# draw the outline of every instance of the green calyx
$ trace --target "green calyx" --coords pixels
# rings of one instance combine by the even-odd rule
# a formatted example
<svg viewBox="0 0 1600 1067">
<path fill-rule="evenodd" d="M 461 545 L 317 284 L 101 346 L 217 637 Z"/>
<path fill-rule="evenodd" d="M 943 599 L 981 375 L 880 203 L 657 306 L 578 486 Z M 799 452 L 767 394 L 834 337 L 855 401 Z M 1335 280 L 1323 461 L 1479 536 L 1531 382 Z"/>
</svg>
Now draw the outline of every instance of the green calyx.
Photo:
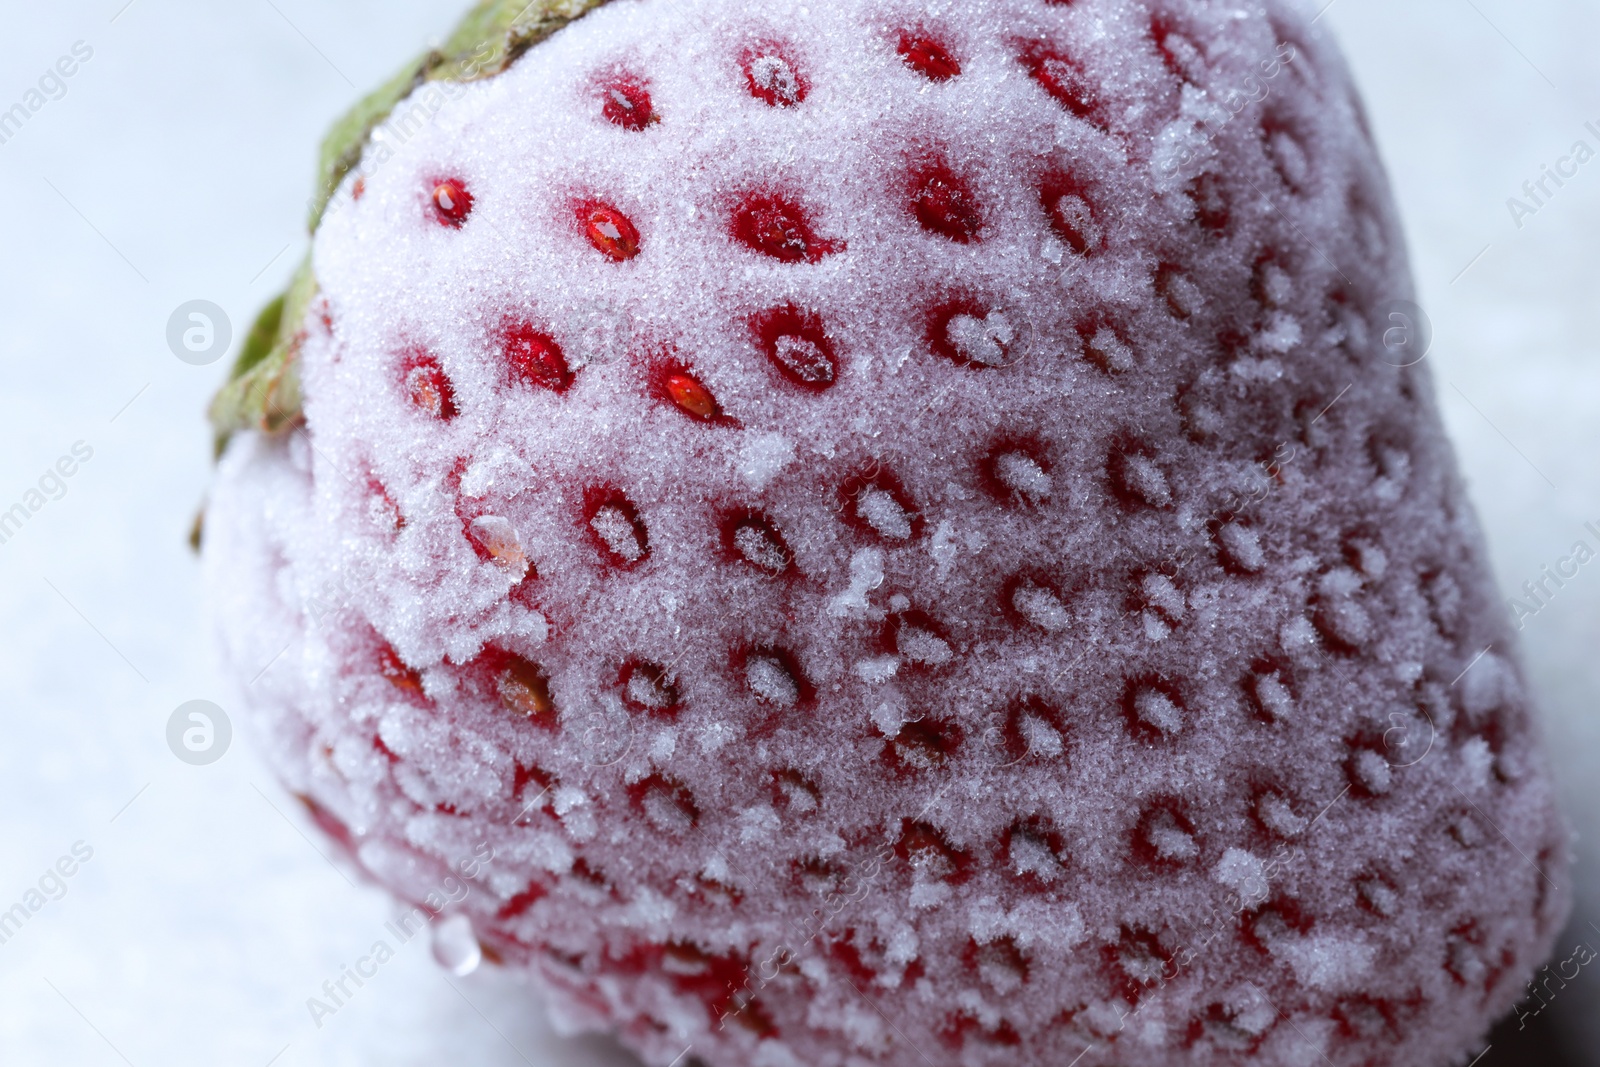
<svg viewBox="0 0 1600 1067">
<path fill-rule="evenodd" d="M 414 91 L 432 82 L 461 83 L 492 77 L 508 68 L 528 50 L 609 0 L 480 0 L 441 46 L 424 54 L 359 103 L 332 127 L 320 150 L 316 192 L 310 204 L 309 230 L 314 235 L 334 194 L 349 173 L 359 166 L 375 131 Z M 306 311 L 317 294 L 309 254 L 286 291 L 260 312 L 230 372 L 229 379 L 212 402 L 209 413 L 219 456 L 234 433 L 248 428 L 274 434 L 293 429 L 303 421 L 298 360 Z"/>
<path fill-rule="evenodd" d="M 252 428 L 276 435 L 299 425 L 303 418 L 297 357 L 303 340 L 302 320 L 317 291 L 308 253 L 295 274 L 287 291 L 270 302 L 258 315 L 230 371 L 228 381 L 213 399 L 208 413 L 215 436 L 215 453 L 219 459 L 233 433 Z"/>
</svg>

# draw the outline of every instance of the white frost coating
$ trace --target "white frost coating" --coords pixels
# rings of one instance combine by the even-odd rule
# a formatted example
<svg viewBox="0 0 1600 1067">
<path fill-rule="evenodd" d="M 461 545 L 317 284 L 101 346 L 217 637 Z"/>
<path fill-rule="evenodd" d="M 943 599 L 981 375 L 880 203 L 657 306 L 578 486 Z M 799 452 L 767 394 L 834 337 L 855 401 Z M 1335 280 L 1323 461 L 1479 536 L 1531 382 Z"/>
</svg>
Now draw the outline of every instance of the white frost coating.
<svg viewBox="0 0 1600 1067">
<path fill-rule="evenodd" d="M 1217 537 L 1225 551 L 1229 562 L 1246 573 L 1257 573 L 1265 566 L 1266 556 L 1255 531 L 1236 523 L 1228 523 L 1219 530 Z"/>
<path fill-rule="evenodd" d="M 1184 829 L 1169 813 L 1160 812 L 1147 831 L 1147 842 L 1161 859 L 1169 861 L 1186 862 L 1193 860 L 1199 855 L 1199 846 L 1193 834 Z"/>
<path fill-rule="evenodd" d="M 884 699 L 873 701 L 871 715 L 874 725 L 886 738 L 893 739 L 899 732 L 905 722 L 906 709 L 902 698 L 891 690 Z"/>
<path fill-rule="evenodd" d="M 1363 749 L 1356 754 L 1353 761 L 1351 772 L 1356 784 L 1365 791 L 1374 795 L 1388 794 L 1393 785 L 1393 771 L 1390 763 L 1380 752 L 1369 749 Z"/>
<path fill-rule="evenodd" d="M 938 577 L 941 582 L 949 577 L 950 571 L 959 552 L 953 524 L 946 519 L 938 524 L 929 543 L 929 552 L 934 560 Z"/>
<path fill-rule="evenodd" d="M 626 686 L 628 698 L 632 701 L 645 707 L 657 710 L 664 710 L 672 706 L 673 702 L 669 681 L 659 675 L 642 671 L 635 671 L 630 674 Z"/>
<path fill-rule="evenodd" d="M 738 471 L 752 491 L 760 492 L 795 459 L 796 453 L 794 442 L 780 434 L 751 437 L 740 453 Z"/>
<path fill-rule="evenodd" d="M 750 526 L 743 526 L 735 531 L 734 540 L 736 548 L 744 559 L 770 573 L 780 573 L 787 567 L 787 558 L 781 547 L 761 533 L 757 528 Z"/>
<path fill-rule="evenodd" d="M 1261 707 L 1268 716 L 1275 720 L 1288 720 L 1293 713 L 1293 697 L 1277 672 L 1260 675 L 1254 681 L 1254 694 Z"/>
<path fill-rule="evenodd" d="M 788 334 L 778 336 L 775 347 L 774 358 L 794 375 L 806 383 L 819 385 L 834 381 L 834 369 L 820 345 L 809 338 Z"/>
<path fill-rule="evenodd" d="M 951 662 L 955 655 L 949 644 L 942 638 L 930 632 L 912 627 L 905 627 L 900 633 L 897 641 L 901 655 L 910 663 L 931 666 L 942 666 Z"/>
<path fill-rule="evenodd" d="M 1060 755 L 1064 750 L 1064 742 L 1059 732 L 1045 720 L 1035 715 L 1027 714 L 1021 718 L 1020 732 L 1031 755 L 1041 758 L 1052 758 Z"/>
<path fill-rule="evenodd" d="M 1176 622 L 1182 621 L 1187 611 L 1186 597 L 1171 578 L 1163 574 L 1157 573 L 1146 576 L 1142 584 L 1143 591 L 1148 603 L 1171 621 Z"/>
<path fill-rule="evenodd" d="M 854 671 L 862 681 L 870 685 L 881 684 L 893 678 L 898 671 L 900 664 L 898 657 L 892 656 L 880 656 L 862 660 L 855 665 Z"/>
<path fill-rule="evenodd" d="M 514 581 L 520 581 L 527 571 L 527 559 L 516 531 L 507 520 L 498 516 L 481 516 L 473 520 L 470 528 L 473 539 L 486 550 L 499 567 L 510 575 Z"/>
<path fill-rule="evenodd" d="M 1141 455 L 1127 456 L 1124 463 L 1124 487 L 1152 507 L 1163 507 L 1171 502 L 1171 489 L 1166 475 L 1151 457 Z"/>
<path fill-rule="evenodd" d="M 865 548 L 853 554 L 850 561 L 850 582 L 848 588 L 833 597 L 828 606 L 829 615 L 842 617 L 853 612 L 863 612 L 869 608 L 867 594 L 883 585 L 885 556 L 879 548 Z"/>
<path fill-rule="evenodd" d="M 967 361 L 990 367 L 1004 366 L 1011 358 L 1018 338 L 1016 328 L 1004 312 L 995 310 L 982 318 L 967 314 L 959 314 L 953 317 L 947 327 L 947 337 L 952 347 Z"/>
<path fill-rule="evenodd" d="M 1088 347 L 1089 354 L 1108 370 L 1114 372 L 1124 372 L 1132 370 L 1135 365 L 1135 358 L 1132 348 L 1110 327 L 1100 327 L 1089 340 Z"/>
<path fill-rule="evenodd" d="M 1480 789 L 1487 785 L 1494 761 L 1494 756 L 1488 742 L 1482 738 L 1474 738 L 1461 747 L 1461 755 L 1464 783 L 1474 788 Z"/>
<path fill-rule="evenodd" d="M 1135 710 L 1138 717 L 1143 723 L 1166 734 L 1176 734 L 1183 729 L 1184 722 L 1182 712 L 1166 694 L 1156 689 L 1144 689 L 1136 694 L 1134 701 Z"/>
<path fill-rule="evenodd" d="M 1338 992 L 1359 989 L 1372 970 L 1376 957 L 1376 949 L 1357 933 L 1351 932 L 1342 936 L 1334 933 L 1313 935 L 1303 938 L 1287 938 L 1272 943 L 1272 953 L 1291 966 L 1298 981 L 1304 985 L 1314 989 Z"/>
<path fill-rule="evenodd" d="M 1053 488 L 1053 481 L 1037 460 L 1021 452 L 1007 452 L 996 458 L 995 469 L 998 479 L 1010 490 L 1032 503 L 1039 503 L 1049 497 Z"/>
<path fill-rule="evenodd" d="M 1356 884 L 1363 902 L 1376 913 L 1387 918 L 1391 918 L 1398 914 L 1401 904 L 1401 896 L 1396 890 L 1377 878 L 1364 878 Z"/>
<path fill-rule="evenodd" d="M 461 490 L 465 496 L 475 499 L 482 499 L 497 489 L 513 497 L 523 489 L 535 483 L 537 475 L 531 466 L 519 456 L 507 449 L 497 449 L 473 464 L 462 477 Z"/>
<path fill-rule="evenodd" d="M 758 87 L 774 96 L 779 104 L 792 105 L 800 100 L 801 88 L 799 79 L 787 62 L 779 56 L 763 55 L 751 61 L 749 67 L 750 80 Z"/>
<path fill-rule="evenodd" d="M 1065 606 L 1052 590 L 1025 581 L 1017 587 L 1012 596 L 1012 605 L 1025 619 L 1047 632 L 1056 633 L 1066 630 L 1072 621 Z"/>
<path fill-rule="evenodd" d="M 609 549 L 619 557 L 628 562 L 636 562 L 644 557 L 645 549 L 634 526 L 627 515 L 619 507 L 609 505 L 599 508 L 589 522 L 592 528 Z"/>
<path fill-rule="evenodd" d="M 1047 883 L 1057 880 L 1064 872 L 1059 860 L 1043 841 L 1033 837 L 1021 836 L 1013 841 L 1011 855 L 1013 869 L 1019 874 L 1029 875 Z"/>
<path fill-rule="evenodd" d="M 855 505 L 857 515 L 882 536 L 890 541 L 904 541 L 910 538 L 912 533 L 911 517 L 891 492 L 875 487 L 870 487 L 860 492 Z"/>
<path fill-rule="evenodd" d="M 1269 886 L 1264 864 L 1258 857 L 1243 849 L 1229 847 L 1218 862 L 1211 875 L 1217 882 L 1230 888 L 1237 894 L 1242 909 L 1254 908 L 1268 897 Z"/>
<path fill-rule="evenodd" d="M 751 656 L 746 665 L 747 682 L 752 692 L 763 701 L 785 707 L 791 707 L 798 703 L 800 696 L 799 686 L 787 668 L 777 659 L 760 654 Z"/>
<path fill-rule="evenodd" d="M 348 181 L 314 241 L 320 296 L 301 328 L 307 428 L 288 446 L 243 434 L 224 457 L 208 513 L 205 554 L 230 669 L 243 682 L 268 755 L 343 848 L 397 893 L 424 893 L 481 839 L 496 846 L 492 875 L 460 904 L 485 946 L 534 977 L 568 1027 L 614 1026 L 655 1067 L 692 1048 L 711 1067 L 865 1064 L 1044 1067 L 1093 1044 L 1083 1066 L 1192 1067 L 1221 1062 L 1438 1065 L 1472 1055 L 1562 922 L 1562 843 L 1515 659 L 1431 399 L 1427 368 L 1394 369 L 1376 346 L 1387 302 L 1410 297 L 1402 241 L 1339 60 L 1303 11 L 1190 2 L 954 0 L 917 4 L 617 0 L 554 36 L 504 74 L 460 87 L 414 136 L 373 147 L 359 199 Z M 772 232 L 790 262 L 742 244 L 736 216 L 753 196 L 783 197 L 803 210 L 811 234 Z M 902 32 L 936 37 L 961 72 L 936 82 L 900 57 Z M 448 176 L 473 197 L 461 227 L 440 224 L 431 191 Z M 1402 1027 L 1358 1020 L 1368 1004 L 1406 1005 Z M 1432 754 L 1384 740 L 1439 724 Z M 719 1021 L 743 976 L 752 1008 Z M 819 912 L 826 928 L 802 945 L 796 924 Z"/>
<path fill-rule="evenodd" d="M 1304 831 L 1309 821 L 1295 812 L 1289 801 L 1276 794 L 1269 793 L 1263 795 L 1258 802 L 1257 814 L 1262 823 L 1270 830 L 1284 838 L 1294 838 Z"/>
</svg>

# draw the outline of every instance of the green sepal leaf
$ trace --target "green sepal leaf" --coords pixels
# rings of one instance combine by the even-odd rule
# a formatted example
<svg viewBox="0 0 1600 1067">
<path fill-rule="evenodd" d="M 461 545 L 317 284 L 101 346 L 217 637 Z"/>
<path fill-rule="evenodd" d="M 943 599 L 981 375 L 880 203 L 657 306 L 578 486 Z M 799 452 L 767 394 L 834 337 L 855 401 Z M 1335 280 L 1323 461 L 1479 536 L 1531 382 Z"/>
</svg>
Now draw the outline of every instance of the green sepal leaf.
<svg viewBox="0 0 1600 1067">
<path fill-rule="evenodd" d="M 216 442 L 216 453 L 219 457 L 233 433 L 250 428 L 276 434 L 298 426 L 303 419 L 299 377 L 299 350 L 304 339 L 303 329 L 306 312 L 318 292 L 309 254 L 297 271 L 287 292 L 267 305 L 255 321 L 230 372 L 229 379 L 211 403 L 209 415 Z"/>
</svg>

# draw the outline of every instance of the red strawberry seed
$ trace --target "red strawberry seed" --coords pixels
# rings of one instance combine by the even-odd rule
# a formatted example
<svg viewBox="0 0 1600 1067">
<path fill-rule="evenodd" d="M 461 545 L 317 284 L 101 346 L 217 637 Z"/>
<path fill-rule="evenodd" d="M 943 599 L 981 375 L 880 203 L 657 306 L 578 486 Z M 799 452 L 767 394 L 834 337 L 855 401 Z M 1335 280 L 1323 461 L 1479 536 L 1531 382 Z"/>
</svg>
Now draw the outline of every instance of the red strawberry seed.
<svg viewBox="0 0 1600 1067">
<path fill-rule="evenodd" d="M 640 236 L 638 230 L 627 216 L 612 206 L 597 201 L 579 206 L 578 217 L 584 228 L 585 236 L 593 247 L 615 262 L 623 262 L 638 256 L 640 249 Z"/>
<path fill-rule="evenodd" d="M 431 193 L 431 199 L 438 221 L 443 225 L 453 228 L 461 228 L 473 209 L 474 199 L 461 180 L 454 178 L 448 178 L 435 183 Z"/>
</svg>

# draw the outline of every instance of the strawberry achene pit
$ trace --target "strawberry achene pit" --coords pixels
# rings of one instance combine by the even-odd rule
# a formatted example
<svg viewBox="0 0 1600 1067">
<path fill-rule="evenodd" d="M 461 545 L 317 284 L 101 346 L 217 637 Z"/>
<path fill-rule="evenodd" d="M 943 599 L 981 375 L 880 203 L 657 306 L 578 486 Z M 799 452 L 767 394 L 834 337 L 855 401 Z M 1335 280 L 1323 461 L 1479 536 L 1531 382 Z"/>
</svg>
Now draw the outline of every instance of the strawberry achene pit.
<svg viewBox="0 0 1600 1067">
<path fill-rule="evenodd" d="M 897 481 L 891 476 L 875 476 L 871 478 L 856 478 L 847 483 L 843 490 L 847 519 L 860 528 L 873 533 L 888 542 L 906 542 L 920 534 L 921 518 L 906 501 Z"/>
<path fill-rule="evenodd" d="M 1105 244 L 1105 230 L 1089 200 L 1087 190 L 1071 178 L 1057 176 L 1046 180 L 1040 191 L 1041 202 L 1049 218 L 1052 231 L 1075 255 L 1088 255 L 1101 250 Z"/>
<path fill-rule="evenodd" d="M 378 649 L 377 662 L 379 673 L 397 689 L 417 697 L 423 696 L 423 684 L 420 674 L 403 661 L 393 647 L 384 642 Z"/>
<path fill-rule="evenodd" d="M 419 355 L 409 360 L 404 372 L 404 391 L 409 402 L 417 410 L 436 419 L 447 421 L 454 418 L 458 412 L 452 385 L 442 368 L 431 356 Z"/>
<path fill-rule="evenodd" d="M 548 680 L 538 666 L 522 657 L 511 655 L 498 677 L 496 689 L 503 706 L 512 713 L 546 728 L 555 726 L 555 704 L 552 698 Z"/>
<path fill-rule="evenodd" d="M 1001 486 L 1016 498 L 1036 506 L 1044 501 L 1051 495 L 1053 488 L 1053 479 L 1040 461 L 1022 451 L 1006 451 L 994 456 L 991 465 L 992 475 Z"/>
<path fill-rule="evenodd" d="M 1002 309 L 984 310 L 971 301 L 959 301 L 937 310 L 932 317 L 929 340 L 934 352 L 962 366 L 978 368 L 1002 368 L 1018 363 L 1026 354 L 1027 333 L 1024 325 Z"/>
<path fill-rule="evenodd" d="M 735 556 L 771 576 L 783 575 L 792 565 L 793 559 L 791 550 L 771 520 L 759 514 L 750 513 L 736 519 L 724 529 L 727 543 Z"/>
<path fill-rule="evenodd" d="M 779 654 L 764 652 L 750 654 L 746 661 L 746 681 L 750 690 L 761 702 L 791 709 L 801 701 L 802 689 L 791 668 Z"/>
<path fill-rule="evenodd" d="M 605 86 L 602 92 L 602 114 L 610 123 L 630 131 L 641 131 L 660 120 L 653 110 L 652 99 L 647 89 L 640 83 L 627 79 L 619 79 Z"/>
<path fill-rule="evenodd" d="M 641 562 L 649 553 L 648 532 L 634 505 L 624 497 L 613 495 L 599 495 L 591 493 L 588 524 L 604 555 L 615 565 L 626 568 Z"/>
<path fill-rule="evenodd" d="M 976 240 L 983 226 L 981 210 L 976 197 L 969 185 L 947 167 L 939 165 L 914 176 L 911 203 L 914 214 L 924 229 L 962 244 L 970 243 Z"/>
<path fill-rule="evenodd" d="M 506 328 L 501 336 L 502 350 L 507 365 L 515 378 L 554 392 L 562 392 L 570 386 L 573 376 L 560 346 L 552 337 L 525 323 L 516 323 Z"/>
<path fill-rule="evenodd" d="M 683 412 L 700 421 L 713 421 L 721 413 L 713 394 L 696 378 L 686 371 L 669 371 L 663 379 L 663 387 L 669 399 Z"/>
<path fill-rule="evenodd" d="M 1090 80 L 1078 62 L 1047 46 L 1034 46 L 1026 49 L 1021 58 L 1031 77 L 1055 100 L 1076 117 L 1091 121 L 1104 128 L 1099 112 L 1102 105 Z"/>
<path fill-rule="evenodd" d="M 622 684 L 625 701 L 638 709 L 655 714 L 673 713 L 681 703 L 678 689 L 667 669 L 653 663 L 634 662 L 623 669 Z"/>
<path fill-rule="evenodd" d="M 509 521 L 499 516 L 485 515 L 475 518 L 467 527 L 467 533 L 475 548 L 481 556 L 491 561 L 516 581 L 520 581 L 527 573 L 529 565 L 521 540 Z"/>
<path fill-rule="evenodd" d="M 733 231 L 738 240 L 752 250 L 785 263 L 817 263 L 826 255 L 843 250 L 843 243 L 825 240 L 816 233 L 806 211 L 796 202 L 780 195 L 756 195 L 746 200 L 735 213 Z"/>
<path fill-rule="evenodd" d="M 597 250 L 615 262 L 624 262 L 637 256 L 640 251 L 640 233 L 629 218 L 619 210 L 607 204 L 595 202 L 582 205 L 578 210 L 578 217 L 589 243 Z"/>
<path fill-rule="evenodd" d="M 760 344 L 772 365 L 789 381 L 808 390 L 823 391 L 833 385 L 838 375 L 838 363 L 832 343 L 817 316 L 804 313 L 792 306 L 768 311 L 756 321 L 756 329 Z"/>
<path fill-rule="evenodd" d="M 908 33 L 901 36 L 898 47 L 898 53 L 907 65 L 931 81 L 942 82 L 958 76 L 961 72 L 960 64 L 943 45 L 929 37 Z"/>
<path fill-rule="evenodd" d="M 474 199 L 460 179 L 450 178 L 435 183 L 431 193 L 431 200 L 438 221 L 443 225 L 453 228 L 461 228 L 473 209 Z"/>
<path fill-rule="evenodd" d="M 751 95 L 772 107 L 790 107 L 803 101 L 810 87 L 787 59 L 773 51 L 767 51 L 753 56 L 745 62 L 745 73 Z"/>
</svg>

